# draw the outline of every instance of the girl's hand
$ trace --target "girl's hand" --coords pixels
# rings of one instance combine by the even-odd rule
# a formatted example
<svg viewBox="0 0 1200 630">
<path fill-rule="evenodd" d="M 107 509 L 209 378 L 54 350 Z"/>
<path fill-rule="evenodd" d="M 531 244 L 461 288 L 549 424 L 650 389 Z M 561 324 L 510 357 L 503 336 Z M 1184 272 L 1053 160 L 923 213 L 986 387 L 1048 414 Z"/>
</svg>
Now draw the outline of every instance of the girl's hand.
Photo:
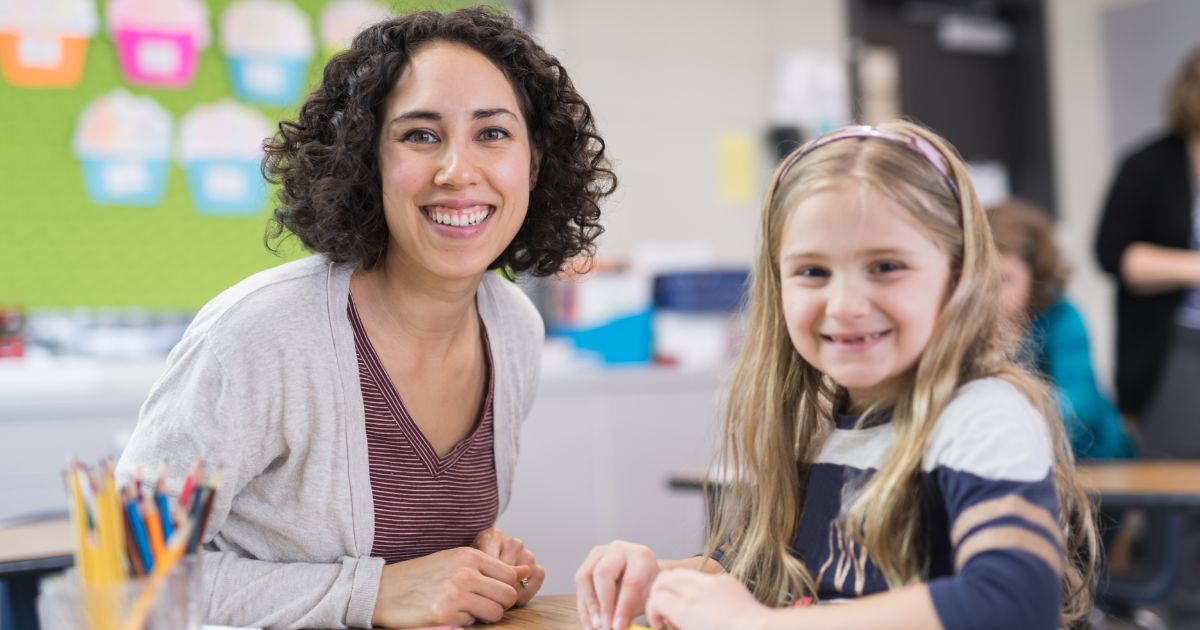
<svg viewBox="0 0 1200 630">
<path fill-rule="evenodd" d="M 646 609 L 647 618 L 653 627 L 660 628 L 669 623 L 680 630 L 729 630 L 733 628 L 763 628 L 771 610 L 760 604 L 746 588 L 735 578 L 727 574 L 712 575 L 689 569 L 674 569 L 661 573 L 653 584 Z"/>
<path fill-rule="evenodd" d="M 544 581 L 546 569 L 537 563 L 533 553 L 525 547 L 522 541 L 518 538 L 508 536 L 495 527 L 483 531 L 474 540 L 472 547 L 513 567 L 527 567 L 529 572 L 525 582 L 519 582 L 518 597 L 515 605 L 523 606 L 538 592 Z"/>
<path fill-rule="evenodd" d="M 625 630 L 632 619 L 644 611 L 650 585 L 658 574 L 659 566 L 654 554 L 645 546 L 617 540 L 605 545 L 595 547 L 581 565 L 575 576 L 578 609 L 581 625 L 587 630 Z"/>
<path fill-rule="evenodd" d="M 460 547 L 385 566 L 383 570 L 372 620 L 374 626 L 409 628 L 431 626 L 466 626 L 478 621 L 495 622 L 501 619 L 505 611 L 518 601 L 521 579 L 529 577 L 529 568 L 514 567 L 477 549 Z"/>
</svg>

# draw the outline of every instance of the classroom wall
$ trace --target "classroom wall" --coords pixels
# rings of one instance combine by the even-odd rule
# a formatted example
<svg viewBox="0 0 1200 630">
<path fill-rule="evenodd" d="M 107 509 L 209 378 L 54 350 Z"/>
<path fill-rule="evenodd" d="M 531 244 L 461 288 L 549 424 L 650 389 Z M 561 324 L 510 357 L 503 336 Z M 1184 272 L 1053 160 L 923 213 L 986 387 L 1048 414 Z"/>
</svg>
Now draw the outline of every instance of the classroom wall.
<svg viewBox="0 0 1200 630">
<path fill-rule="evenodd" d="M 1058 237 L 1065 254 L 1075 268 L 1068 290 L 1069 296 L 1080 306 L 1089 325 L 1096 372 L 1102 387 L 1111 393 L 1114 338 L 1114 307 L 1112 283 L 1100 271 L 1092 253 L 1092 244 L 1113 161 L 1108 129 L 1109 112 L 1102 54 L 1104 44 L 1099 22 L 1106 5 L 1093 0 L 1052 0 L 1046 4 L 1051 114 L 1059 215 Z"/>
<path fill-rule="evenodd" d="M 774 165 L 765 153 L 758 156 L 751 199 L 740 203 L 723 202 L 719 193 L 718 144 L 723 134 L 746 133 L 760 139 L 766 131 L 773 64 L 780 55 L 797 49 L 840 53 L 847 44 L 845 6 L 841 0 L 750 0 L 739 3 L 685 0 L 605 0 L 543 0 L 535 3 L 535 33 L 568 69 L 576 85 L 592 107 L 621 181 L 619 192 L 606 204 L 600 251 L 604 256 L 623 257 L 646 239 L 695 239 L 710 242 L 719 261 L 748 265 L 754 252 L 761 185 Z"/>
<path fill-rule="evenodd" d="M 1101 20 L 1104 43 L 1103 58 L 1110 115 L 1108 123 L 1114 150 L 1120 154 L 1162 128 L 1166 90 L 1181 61 L 1200 44 L 1200 4 L 1192 0 L 1144 0 L 1139 2 L 1118 3 L 1104 11 Z"/>
</svg>

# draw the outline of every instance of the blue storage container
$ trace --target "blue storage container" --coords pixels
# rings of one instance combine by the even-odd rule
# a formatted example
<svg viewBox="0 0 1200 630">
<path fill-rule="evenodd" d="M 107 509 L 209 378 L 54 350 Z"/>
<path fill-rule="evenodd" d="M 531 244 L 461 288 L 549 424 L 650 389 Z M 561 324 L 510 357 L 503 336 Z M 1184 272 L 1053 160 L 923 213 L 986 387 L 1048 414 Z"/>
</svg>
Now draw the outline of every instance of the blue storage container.
<svg viewBox="0 0 1200 630">
<path fill-rule="evenodd" d="M 653 303 L 654 309 L 694 313 L 731 313 L 740 310 L 745 303 L 748 289 L 749 272 L 745 270 L 710 270 L 668 273 L 654 277 Z"/>
</svg>

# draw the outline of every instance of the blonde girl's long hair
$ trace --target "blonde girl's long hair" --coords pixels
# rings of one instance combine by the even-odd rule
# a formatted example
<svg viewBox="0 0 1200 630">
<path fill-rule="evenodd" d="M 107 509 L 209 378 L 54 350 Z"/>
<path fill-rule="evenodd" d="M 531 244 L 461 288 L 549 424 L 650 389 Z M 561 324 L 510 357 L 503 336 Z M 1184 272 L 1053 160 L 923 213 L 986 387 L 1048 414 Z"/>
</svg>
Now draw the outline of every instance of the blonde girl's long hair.
<svg viewBox="0 0 1200 630">
<path fill-rule="evenodd" d="M 892 589 L 924 580 L 927 550 L 922 548 L 919 484 L 923 456 L 938 418 L 960 386 L 974 379 L 997 376 L 1015 385 L 1042 412 L 1054 451 L 1053 477 L 1068 560 L 1064 579 L 1062 625 L 1070 625 L 1088 613 L 1097 545 L 1091 505 L 1075 476 L 1073 458 L 1048 387 L 1008 359 L 1016 338 L 1015 327 L 999 319 L 996 307 L 1000 283 L 989 226 L 960 157 L 943 139 L 919 125 L 898 120 L 878 128 L 926 140 L 946 158 L 949 174 L 960 194 L 956 196 L 941 173 L 918 152 L 895 141 L 850 139 L 836 141 L 804 155 L 789 169 L 777 168 L 762 208 L 762 244 L 753 270 L 746 335 L 731 378 L 725 405 L 721 443 L 709 478 L 738 470 L 736 479 L 719 491 L 707 552 L 721 551 L 725 568 L 749 586 L 759 601 L 775 606 L 818 589 L 814 577 L 791 552 L 801 517 L 808 463 L 814 461 L 832 428 L 834 403 L 841 394 L 835 384 L 799 355 L 788 335 L 782 307 L 779 259 L 781 233 L 792 209 L 817 192 L 845 185 L 865 187 L 902 208 L 951 259 L 951 285 L 931 337 L 893 408 L 894 444 L 880 468 L 843 509 L 844 531 L 866 550 Z"/>
</svg>

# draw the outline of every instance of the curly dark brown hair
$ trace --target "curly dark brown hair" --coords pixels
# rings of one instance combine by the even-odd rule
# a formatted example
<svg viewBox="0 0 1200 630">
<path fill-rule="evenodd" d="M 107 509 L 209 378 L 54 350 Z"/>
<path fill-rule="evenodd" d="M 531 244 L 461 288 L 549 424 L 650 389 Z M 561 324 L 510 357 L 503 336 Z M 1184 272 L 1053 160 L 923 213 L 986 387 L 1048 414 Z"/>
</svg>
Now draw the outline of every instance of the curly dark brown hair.
<svg viewBox="0 0 1200 630">
<path fill-rule="evenodd" d="M 300 108 L 297 120 L 280 121 L 278 133 L 264 144 L 263 175 L 279 186 L 278 204 L 264 240 L 274 252 L 289 231 L 310 251 L 323 253 L 338 261 L 351 261 L 369 269 L 381 264 L 390 241 L 384 215 L 377 149 L 386 100 L 417 48 L 438 40 L 466 45 L 494 62 L 510 80 L 525 118 L 534 150 L 540 153 L 540 166 L 524 223 L 509 246 L 489 267 L 542 275 L 555 274 L 569 259 L 594 253 L 594 241 L 601 233 L 599 200 L 615 191 L 617 180 L 604 153 L 606 145 L 595 129 L 591 109 L 574 87 L 563 66 L 508 17 L 478 7 L 445 13 L 430 11 L 412 13 L 375 24 L 357 35 L 349 49 L 334 56 L 325 67 L 321 82 Z"/>
</svg>

